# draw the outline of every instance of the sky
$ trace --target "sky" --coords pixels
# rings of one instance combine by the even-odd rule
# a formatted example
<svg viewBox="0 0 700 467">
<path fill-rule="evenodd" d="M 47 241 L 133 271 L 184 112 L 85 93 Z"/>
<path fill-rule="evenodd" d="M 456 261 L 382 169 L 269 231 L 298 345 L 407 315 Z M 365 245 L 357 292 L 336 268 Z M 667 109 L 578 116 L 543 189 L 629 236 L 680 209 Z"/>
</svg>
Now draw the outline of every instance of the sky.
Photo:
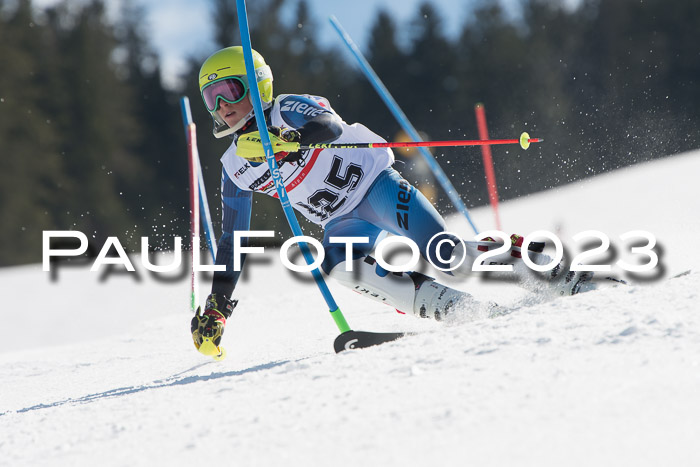
<svg viewBox="0 0 700 467">
<path fill-rule="evenodd" d="M 153 1 L 135 0 L 137 4 L 145 7 L 147 14 L 145 23 L 149 29 L 148 34 L 149 40 L 160 56 L 166 84 L 174 81 L 174 77 L 182 68 L 189 56 L 206 56 L 215 51 L 210 25 L 211 21 L 212 0 L 177 0 Z M 422 0 L 308 0 L 317 24 L 320 29 L 319 36 L 324 43 L 342 43 L 328 21 L 329 15 L 335 15 L 346 30 L 358 45 L 364 50 L 369 31 L 380 8 L 389 11 L 395 18 L 398 25 L 403 24 L 414 16 Z M 432 4 L 437 7 L 440 12 L 447 34 L 455 34 L 464 20 L 471 0 L 432 0 Z M 105 0 L 110 15 L 116 15 L 119 10 L 122 0 Z M 59 0 L 34 0 L 34 6 L 41 8 L 55 4 Z M 289 5 L 295 6 L 298 0 L 289 0 Z"/>
</svg>

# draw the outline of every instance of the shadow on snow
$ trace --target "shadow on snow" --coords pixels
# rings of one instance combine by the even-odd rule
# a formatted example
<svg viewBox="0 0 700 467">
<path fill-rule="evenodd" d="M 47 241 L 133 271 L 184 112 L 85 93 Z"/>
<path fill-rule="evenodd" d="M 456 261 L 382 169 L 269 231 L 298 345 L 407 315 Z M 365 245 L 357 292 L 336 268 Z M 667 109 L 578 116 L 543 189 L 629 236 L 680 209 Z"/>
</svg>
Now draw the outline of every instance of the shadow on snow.
<svg viewBox="0 0 700 467">
<path fill-rule="evenodd" d="M 69 404 L 78 404 L 89 403 L 105 399 L 124 396 L 139 393 L 144 391 L 178 386 L 238 376 L 259 371 L 266 370 L 281 366 L 291 361 L 283 360 L 259 365 L 242 370 L 231 371 L 222 373 L 213 373 L 209 375 L 197 376 L 190 376 L 178 379 L 181 375 L 194 370 L 213 362 L 207 362 L 194 367 L 171 376 L 163 380 L 157 380 L 149 384 L 119 388 L 88 395 L 78 398 L 71 398 L 47 404 L 40 404 L 25 408 L 19 409 L 14 412 L 21 413 L 44 409 L 59 407 Z M 14 411 L 11 411 L 0 413 L 0 416 L 6 415 Z"/>
</svg>

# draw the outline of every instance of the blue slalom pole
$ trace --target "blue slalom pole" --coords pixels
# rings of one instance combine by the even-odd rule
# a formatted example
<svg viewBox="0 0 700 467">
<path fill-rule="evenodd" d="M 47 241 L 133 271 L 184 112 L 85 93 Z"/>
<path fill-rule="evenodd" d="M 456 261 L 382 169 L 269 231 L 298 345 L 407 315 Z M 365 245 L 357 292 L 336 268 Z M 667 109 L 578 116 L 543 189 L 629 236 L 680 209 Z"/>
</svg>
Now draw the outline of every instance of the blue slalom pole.
<svg viewBox="0 0 700 467">
<path fill-rule="evenodd" d="M 418 142 L 422 142 L 423 140 L 398 105 L 352 39 L 339 23 L 335 16 L 331 15 L 329 19 L 331 23 L 338 33 L 345 44 L 357 60 L 363 72 L 401 126 L 413 141 Z M 456 208 L 465 216 L 475 233 L 479 233 L 470 216 L 467 208 L 462 201 L 454 187 L 445 173 L 430 152 L 425 147 L 419 147 L 420 152 L 441 185 Z"/>
<path fill-rule="evenodd" d="M 217 245 L 210 212 L 199 156 L 197 153 L 196 162 L 199 191 L 200 210 L 203 215 L 203 221 L 205 234 L 208 244 L 213 263 L 216 263 Z M 183 96 L 180 101 L 180 106 L 184 125 L 186 131 L 189 124 L 193 123 L 192 115 L 188 97 Z"/>
<path fill-rule="evenodd" d="M 257 84 L 250 37 L 245 0 L 236 0 L 240 34 L 249 86 L 249 92 L 251 93 L 255 117 L 266 157 L 284 213 L 295 237 L 303 234 L 290 202 L 275 159 L 266 124 L 259 90 Z M 331 314 L 341 333 L 351 331 L 349 326 L 334 299 L 320 271 L 317 267 L 311 272 L 329 308 Z M 308 265 L 314 264 L 314 259 L 307 244 L 303 242 L 299 242 L 300 249 Z"/>
</svg>

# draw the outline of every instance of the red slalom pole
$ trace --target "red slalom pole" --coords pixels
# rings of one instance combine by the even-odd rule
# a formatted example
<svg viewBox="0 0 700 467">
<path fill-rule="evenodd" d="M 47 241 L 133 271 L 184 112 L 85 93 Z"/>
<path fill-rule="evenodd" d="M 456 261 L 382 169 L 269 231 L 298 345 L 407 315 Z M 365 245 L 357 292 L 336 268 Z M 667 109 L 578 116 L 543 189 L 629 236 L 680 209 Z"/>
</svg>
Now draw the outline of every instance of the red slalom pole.
<svg viewBox="0 0 700 467">
<path fill-rule="evenodd" d="M 489 195 L 490 203 L 494 212 L 497 230 L 501 230 L 500 218 L 498 208 L 498 204 L 499 200 L 498 196 L 497 187 L 490 145 L 481 146 L 482 152 L 482 156 Z M 475 107 L 479 138 L 484 141 L 489 141 L 484 105 L 479 102 Z"/>
</svg>

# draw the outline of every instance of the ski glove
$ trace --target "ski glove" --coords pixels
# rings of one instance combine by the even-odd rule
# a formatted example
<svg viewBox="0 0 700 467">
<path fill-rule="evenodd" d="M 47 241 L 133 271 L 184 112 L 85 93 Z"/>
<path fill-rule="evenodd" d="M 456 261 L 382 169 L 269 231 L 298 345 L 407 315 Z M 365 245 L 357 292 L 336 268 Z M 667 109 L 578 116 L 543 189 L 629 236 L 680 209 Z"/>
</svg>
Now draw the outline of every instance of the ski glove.
<svg viewBox="0 0 700 467">
<path fill-rule="evenodd" d="M 297 152 L 299 147 L 300 135 L 296 130 L 289 130 L 283 131 L 279 127 L 271 126 L 268 129 L 268 133 L 276 159 L 281 160 L 285 159 L 290 152 Z M 259 131 L 254 131 L 240 136 L 237 141 L 237 149 L 236 154 L 250 161 L 260 163 L 266 161 L 265 154 Z"/>
<path fill-rule="evenodd" d="M 191 331 L 194 344 L 198 351 L 206 355 L 215 355 L 220 353 L 219 345 L 223 334 L 226 323 L 226 319 L 230 317 L 238 302 L 237 300 L 230 300 L 225 296 L 218 296 L 215 294 L 210 294 L 207 299 L 204 314 L 200 315 L 201 307 L 197 309 L 195 316 L 191 319 Z"/>
<path fill-rule="evenodd" d="M 299 131 L 295 130 L 287 130 L 281 133 L 281 138 L 288 142 L 301 144 L 301 135 Z M 289 151 L 286 156 L 281 159 L 286 162 L 298 162 L 303 156 L 304 151 Z M 276 127 L 269 127 L 273 129 L 279 129 Z"/>
</svg>

